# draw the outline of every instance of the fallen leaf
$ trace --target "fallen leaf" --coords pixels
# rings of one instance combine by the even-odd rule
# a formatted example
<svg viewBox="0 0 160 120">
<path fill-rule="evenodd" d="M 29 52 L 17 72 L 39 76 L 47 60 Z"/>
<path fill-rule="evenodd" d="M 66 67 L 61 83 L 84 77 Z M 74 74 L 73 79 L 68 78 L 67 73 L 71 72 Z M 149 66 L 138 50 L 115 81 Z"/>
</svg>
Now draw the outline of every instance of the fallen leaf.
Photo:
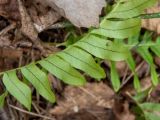
<svg viewBox="0 0 160 120">
<path fill-rule="evenodd" d="M 44 53 L 44 49 L 40 42 L 40 40 L 38 38 L 38 32 L 35 28 L 33 24 L 32 20 L 23 4 L 21 0 L 16 0 L 18 1 L 19 9 L 21 17 L 21 24 L 22 24 L 21 28 L 21 32 L 30 39 L 39 50 L 43 53 Z"/>
<path fill-rule="evenodd" d="M 19 12 L 17 0 L 0 0 L 0 15 L 15 21 L 19 21 L 20 19 L 20 13 Z"/>
<path fill-rule="evenodd" d="M 119 120 L 115 115 L 113 111 L 111 110 L 113 109 L 108 109 L 101 107 L 94 106 L 91 108 L 83 109 L 81 110 L 77 113 L 72 113 L 68 115 L 65 115 L 58 117 L 58 120 Z"/>
<path fill-rule="evenodd" d="M 57 12 L 50 8 L 49 9 L 47 5 L 46 7 L 42 2 L 41 4 L 40 0 L 36 0 L 32 1 L 28 0 L 25 3 L 25 5 L 30 16 L 34 24 L 34 25 L 38 32 L 40 32 L 46 29 L 50 26 L 54 24 L 55 22 L 61 18 L 61 14 L 60 16 Z"/>
<path fill-rule="evenodd" d="M 92 26 L 97 27 L 98 27 L 99 23 L 99 16 L 101 12 L 102 9 L 106 4 L 105 0 L 45 0 L 45 4 L 47 4 L 54 9 L 63 16 L 70 20 L 75 26 L 80 27 L 87 27 L 87 28 Z M 44 0 L 40 0 L 42 1 Z"/>
<path fill-rule="evenodd" d="M 117 111 L 117 110 L 116 108 L 114 112 L 119 120 L 135 120 L 135 115 L 134 114 L 130 112 L 129 108 L 129 104 L 128 101 L 126 101 L 122 104 L 123 103 L 119 103 L 122 105 L 123 109 L 121 111 Z M 117 103 L 116 105 L 118 105 Z"/>
<path fill-rule="evenodd" d="M 59 98 L 57 101 L 58 106 L 57 106 L 50 110 L 50 113 L 56 115 L 70 114 L 71 113 L 77 112 L 82 109 L 90 108 L 94 106 L 97 106 L 107 108 L 112 108 L 114 102 L 112 98 L 113 98 L 114 94 L 113 90 L 105 84 L 101 82 L 102 83 L 89 83 L 83 87 L 77 88 L 79 87 L 68 86 L 65 88 L 64 93 L 64 98 L 66 99 Z"/>
</svg>

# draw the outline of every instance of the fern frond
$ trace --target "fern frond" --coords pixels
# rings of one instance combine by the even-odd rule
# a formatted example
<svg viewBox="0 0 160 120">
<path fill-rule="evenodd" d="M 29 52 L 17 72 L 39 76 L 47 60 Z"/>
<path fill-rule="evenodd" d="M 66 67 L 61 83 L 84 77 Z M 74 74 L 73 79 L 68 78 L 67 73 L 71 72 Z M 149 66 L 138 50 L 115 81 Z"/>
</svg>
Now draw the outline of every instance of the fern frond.
<svg viewBox="0 0 160 120">
<path fill-rule="evenodd" d="M 105 73 L 103 69 L 94 60 L 92 56 L 113 61 L 127 60 L 129 53 L 130 55 L 128 47 L 123 47 L 122 44 L 113 42 L 106 38 L 120 38 L 122 39 L 127 38 L 139 33 L 141 25 L 140 24 L 140 18 L 132 18 L 139 15 L 144 11 L 144 9 L 154 4 L 156 0 L 120 0 L 115 6 L 115 7 L 104 19 L 101 23 L 99 28 L 93 30 L 85 36 L 82 39 L 63 51 L 54 55 L 50 55 L 49 57 L 32 64 L 19 68 L 18 69 L 22 74 L 24 78 L 26 78 L 36 89 L 39 94 L 51 102 L 55 102 L 55 97 L 51 90 L 49 82 L 47 78 L 47 74 L 40 69 L 39 65 L 46 70 L 54 75 L 65 83 L 72 85 L 84 85 L 86 81 L 84 77 L 77 69 L 81 70 L 93 77 L 99 80 L 105 77 Z M 6 90 L 28 109 L 30 110 L 31 106 L 31 91 L 27 85 L 18 79 L 16 74 L 16 70 L 12 70 L 3 73 L 3 82 L 6 88 Z M 114 68 L 114 61 L 112 65 L 112 76 L 116 75 L 116 85 L 112 79 L 113 86 L 116 91 L 118 91 L 120 86 L 120 82 L 118 77 Z M 1 102 L 2 103 L 6 95 L 2 95 L 0 98 Z M 130 64 L 134 71 L 135 66 Z M 158 48 L 152 47 L 153 51 Z"/>
<path fill-rule="evenodd" d="M 150 72 L 153 85 L 155 86 L 159 83 L 158 76 L 157 71 L 156 73 L 156 68 L 154 63 L 153 56 L 151 53 L 151 50 L 155 55 L 159 56 L 160 50 L 158 48 L 160 47 L 159 36 L 156 41 L 157 42 L 152 41 L 151 34 L 147 32 L 146 32 L 141 41 L 142 42 L 137 41 L 140 39 L 136 37 L 136 40 L 135 37 L 129 38 L 128 41 L 129 44 L 126 44 L 126 47 L 132 46 L 131 49 L 134 45 L 136 47 L 135 50 L 149 65 L 150 67 Z M 130 56 L 126 59 L 128 60 L 126 60 L 129 66 L 129 67 L 134 74 L 137 79 L 137 74 L 135 72 L 135 65 L 136 65 L 134 61 L 132 56 L 131 55 L 131 50 L 130 52 Z M 138 84 L 134 84 L 135 86 L 135 88 L 139 88 L 140 84 L 137 80 L 133 82 Z M 137 46 L 137 43 L 141 43 L 139 44 Z"/>
</svg>

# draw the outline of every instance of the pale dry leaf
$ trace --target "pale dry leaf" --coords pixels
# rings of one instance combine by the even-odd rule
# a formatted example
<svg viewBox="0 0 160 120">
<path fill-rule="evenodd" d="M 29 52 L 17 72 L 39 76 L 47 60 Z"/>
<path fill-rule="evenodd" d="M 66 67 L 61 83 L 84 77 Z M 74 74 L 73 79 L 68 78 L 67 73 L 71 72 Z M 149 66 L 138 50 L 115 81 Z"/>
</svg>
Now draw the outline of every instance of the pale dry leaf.
<svg viewBox="0 0 160 120">
<path fill-rule="evenodd" d="M 58 106 L 57 106 L 50 110 L 50 113 L 56 115 L 68 114 L 70 113 L 77 112 L 82 109 L 89 108 L 94 107 L 92 106 L 97 106 L 107 108 L 112 108 L 114 100 L 112 99 L 114 95 L 114 93 L 112 89 L 108 86 L 105 84 L 101 82 L 102 83 L 88 83 L 83 87 L 77 88 L 79 87 L 67 86 L 65 89 L 64 94 L 64 98 L 66 99 L 58 99 L 57 102 Z"/>
<path fill-rule="evenodd" d="M 160 34 L 160 18 L 155 18 L 151 19 L 146 19 L 142 20 L 142 27 L 152 31 L 158 32 L 156 33 Z M 160 12 L 160 4 L 159 4 L 156 6 L 146 10 L 146 13 L 156 13 Z"/>
<path fill-rule="evenodd" d="M 102 9 L 106 4 L 105 0 L 45 0 L 45 4 L 49 5 L 51 7 L 61 14 L 63 16 L 71 21 L 75 26 L 80 27 L 87 27 L 87 28 L 92 26 L 97 27 L 98 27 L 99 23 L 99 16 L 101 12 Z M 40 0 L 42 1 L 44 0 Z"/>
</svg>

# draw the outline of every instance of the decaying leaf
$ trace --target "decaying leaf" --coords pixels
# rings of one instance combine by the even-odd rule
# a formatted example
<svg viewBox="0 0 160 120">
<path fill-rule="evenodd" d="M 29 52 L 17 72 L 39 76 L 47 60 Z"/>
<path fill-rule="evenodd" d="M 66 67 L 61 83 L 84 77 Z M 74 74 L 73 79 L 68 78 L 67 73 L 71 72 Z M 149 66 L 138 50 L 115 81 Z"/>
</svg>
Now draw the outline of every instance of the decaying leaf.
<svg viewBox="0 0 160 120">
<path fill-rule="evenodd" d="M 54 9 L 63 16 L 70 20 L 75 26 L 80 27 L 87 27 L 96 26 L 96 28 L 99 24 L 99 16 L 103 7 L 105 6 L 105 0 L 45 0 L 45 4 L 47 4 Z M 40 1 L 44 3 L 43 0 Z"/>
<path fill-rule="evenodd" d="M 60 116 L 60 118 L 58 117 L 59 119 L 57 120 L 121 120 L 119 119 L 118 119 L 112 110 L 113 109 L 105 109 L 107 108 L 93 106 L 92 108 L 83 109 L 78 112 L 79 113 L 74 113 L 67 115 Z"/>
<path fill-rule="evenodd" d="M 160 18 L 155 18 L 153 19 L 148 19 L 142 20 L 142 27 L 146 28 L 146 29 L 154 31 L 158 33 L 159 35 L 160 33 Z M 152 8 L 146 10 L 146 13 L 156 13 L 160 12 L 160 5 L 159 3 L 156 7 L 152 7 Z"/>
<path fill-rule="evenodd" d="M 12 20 L 16 20 L 14 21 L 19 20 L 20 20 L 20 13 L 19 12 L 17 0 L 0 0 L 0 15 L 1 15 L 8 18 Z"/>
<path fill-rule="evenodd" d="M 31 40 L 34 45 L 36 45 L 37 49 L 38 48 L 43 54 L 44 50 L 38 38 L 38 32 L 35 28 L 33 24 L 32 20 L 23 4 L 21 0 L 16 0 L 18 1 L 19 9 L 21 17 L 21 24 L 22 24 L 21 28 L 21 32 Z"/>
<path fill-rule="evenodd" d="M 61 18 L 61 15 L 60 15 L 55 11 L 51 8 L 50 8 L 44 4 L 39 1 L 41 0 L 36 0 L 32 1 L 28 0 L 25 3 L 25 5 L 30 16 L 33 21 L 34 25 L 38 32 L 40 32 L 44 30 L 48 27 L 52 25 L 58 20 Z"/>
<path fill-rule="evenodd" d="M 82 109 L 85 108 L 92 108 L 93 106 L 97 106 L 107 108 L 112 108 L 113 104 L 113 99 L 114 93 L 111 88 L 108 87 L 108 86 L 101 82 L 102 83 L 89 83 L 83 87 L 80 88 L 76 87 L 68 86 L 65 88 L 64 95 L 65 99 L 64 100 L 62 99 L 57 100 L 58 104 L 55 108 L 50 110 L 50 113 L 56 115 L 60 115 L 67 114 L 75 112 L 77 112 Z"/>
<path fill-rule="evenodd" d="M 28 37 L 33 41 L 35 41 L 37 39 L 38 33 L 35 29 L 33 25 L 32 21 L 26 10 L 26 9 L 23 5 L 22 1 L 20 0 L 18 0 L 19 5 L 19 9 L 21 16 L 21 22 L 22 26 L 21 29 L 22 33 Z"/>
<path fill-rule="evenodd" d="M 122 103 L 117 102 L 119 103 L 114 105 L 116 105 L 114 110 L 116 110 L 114 112 L 116 115 L 118 119 L 119 120 L 135 120 L 135 115 L 134 114 L 130 112 L 129 108 L 129 104 L 128 101 L 125 101 Z M 117 107 L 121 106 L 121 108 L 120 109 Z"/>
</svg>

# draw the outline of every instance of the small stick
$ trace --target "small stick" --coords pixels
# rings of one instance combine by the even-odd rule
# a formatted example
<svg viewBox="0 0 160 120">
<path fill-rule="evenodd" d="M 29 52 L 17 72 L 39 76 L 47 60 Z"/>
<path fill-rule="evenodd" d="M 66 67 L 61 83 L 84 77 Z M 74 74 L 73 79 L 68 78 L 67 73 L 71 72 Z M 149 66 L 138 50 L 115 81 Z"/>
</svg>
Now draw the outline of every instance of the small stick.
<svg viewBox="0 0 160 120">
<path fill-rule="evenodd" d="M 47 116 L 41 115 L 31 112 L 29 112 L 20 108 L 17 107 L 10 104 L 8 104 L 10 107 L 14 109 L 24 113 L 27 114 L 38 117 L 49 120 L 55 120 L 57 119 L 53 118 Z"/>
</svg>

